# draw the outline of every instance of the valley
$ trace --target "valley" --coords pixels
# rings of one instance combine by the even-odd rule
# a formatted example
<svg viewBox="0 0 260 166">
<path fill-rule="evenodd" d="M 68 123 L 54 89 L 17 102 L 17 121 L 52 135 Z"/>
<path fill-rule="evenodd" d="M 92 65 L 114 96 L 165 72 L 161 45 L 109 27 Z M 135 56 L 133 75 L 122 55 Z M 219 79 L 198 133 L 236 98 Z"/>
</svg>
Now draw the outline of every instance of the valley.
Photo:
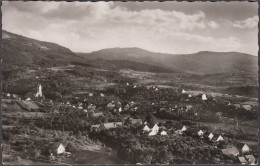
<svg viewBox="0 0 260 166">
<path fill-rule="evenodd" d="M 61 163 L 70 164 L 176 164 L 202 164 L 206 163 L 219 164 L 240 164 L 238 156 L 253 155 L 257 160 L 258 156 L 258 74 L 257 57 L 240 53 L 224 53 L 202 52 L 190 55 L 175 55 L 154 53 L 138 48 L 124 48 L 106 49 L 91 53 L 74 53 L 67 49 L 56 44 L 34 40 L 3 31 L 2 100 L 2 131 L 3 139 L 2 143 L 3 161 L 6 164 L 28 163 L 33 164 Z M 65 148 L 64 153 L 55 155 L 50 146 L 50 142 L 59 143 Z M 228 154 L 225 149 L 236 148 L 239 154 Z M 248 151 L 242 150 L 245 145 L 250 146 Z"/>
</svg>

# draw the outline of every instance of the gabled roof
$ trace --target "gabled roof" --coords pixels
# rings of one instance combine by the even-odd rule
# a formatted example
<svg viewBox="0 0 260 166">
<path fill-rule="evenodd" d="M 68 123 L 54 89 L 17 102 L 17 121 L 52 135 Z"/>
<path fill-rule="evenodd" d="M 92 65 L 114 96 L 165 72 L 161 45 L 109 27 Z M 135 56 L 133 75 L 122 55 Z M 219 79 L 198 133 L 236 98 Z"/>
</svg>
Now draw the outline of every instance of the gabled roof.
<svg viewBox="0 0 260 166">
<path fill-rule="evenodd" d="M 224 139 L 220 134 L 216 141 L 224 141 Z"/>
<path fill-rule="evenodd" d="M 159 134 L 162 135 L 167 135 L 167 132 L 165 131 L 163 131 Z"/>
<path fill-rule="evenodd" d="M 232 155 L 236 156 L 239 155 L 239 150 L 238 152 L 237 148 L 233 147 L 225 149 L 222 149 L 222 152 L 226 155 Z"/>
<path fill-rule="evenodd" d="M 121 122 L 112 122 L 110 123 L 104 123 L 104 126 L 106 129 L 115 128 L 124 124 Z"/>
<path fill-rule="evenodd" d="M 114 123 L 104 123 L 104 126 L 106 129 L 115 128 L 115 127 Z"/>
<path fill-rule="evenodd" d="M 131 120 L 133 124 L 138 123 L 142 124 L 142 119 L 133 119 Z"/>
<path fill-rule="evenodd" d="M 198 133 L 199 136 L 202 136 L 204 133 L 201 129 Z"/>
<path fill-rule="evenodd" d="M 211 132 L 208 137 L 210 140 L 214 137 L 214 136 Z"/>
<path fill-rule="evenodd" d="M 245 156 L 250 164 L 255 164 L 255 160 L 256 161 L 254 156 L 252 155 L 245 155 Z"/>
<path fill-rule="evenodd" d="M 180 130 L 185 131 L 188 130 L 186 129 L 188 128 L 184 125 L 182 129 Z"/>
<path fill-rule="evenodd" d="M 238 157 L 238 158 L 240 162 L 240 163 L 245 164 L 247 164 L 248 163 L 244 156 L 240 157 Z"/>
<path fill-rule="evenodd" d="M 51 142 L 49 146 L 51 150 L 57 150 L 60 145 L 64 146 L 62 143 L 58 142 L 52 142 L 52 144 Z"/>
<path fill-rule="evenodd" d="M 145 131 L 150 131 L 150 129 L 146 124 L 145 127 L 142 129 Z"/>
<path fill-rule="evenodd" d="M 246 144 L 245 143 L 243 147 L 242 148 L 243 153 L 244 152 L 248 152 L 250 149 L 248 145 Z"/>
</svg>

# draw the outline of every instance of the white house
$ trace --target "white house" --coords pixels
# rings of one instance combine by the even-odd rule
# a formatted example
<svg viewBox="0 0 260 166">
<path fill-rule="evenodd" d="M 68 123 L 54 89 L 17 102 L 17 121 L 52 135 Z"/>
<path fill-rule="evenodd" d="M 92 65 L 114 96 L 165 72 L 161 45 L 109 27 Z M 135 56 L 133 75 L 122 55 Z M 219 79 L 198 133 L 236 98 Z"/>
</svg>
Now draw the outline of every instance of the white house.
<svg viewBox="0 0 260 166">
<path fill-rule="evenodd" d="M 122 112 L 122 108 L 120 106 L 119 111 L 120 112 Z"/>
<path fill-rule="evenodd" d="M 212 141 L 212 139 L 214 136 L 211 132 L 208 137 L 210 141 L 211 139 Z"/>
<path fill-rule="evenodd" d="M 151 130 L 146 124 L 145 127 L 143 129 L 144 132 L 149 132 Z"/>
<path fill-rule="evenodd" d="M 184 125 L 182 129 L 181 129 L 183 132 L 187 130 L 187 127 Z"/>
<path fill-rule="evenodd" d="M 198 133 L 198 136 L 202 137 L 204 133 L 203 132 L 201 129 Z"/>
<path fill-rule="evenodd" d="M 207 98 L 206 94 L 204 94 L 203 93 L 202 98 L 203 101 L 207 100 Z"/>
<path fill-rule="evenodd" d="M 89 97 L 93 97 L 93 93 L 89 93 Z"/>
<path fill-rule="evenodd" d="M 167 132 L 165 131 L 163 131 L 159 134 L 162 135 L 167 135 Z"/>
<path fill-rule="evenodd" d="M 102 97 L 106 96 L 102 93 L 99 95 Z"/>
<path fill-rule="evenodd" d="M 248 164 L 248 163 L 244 156 L 240 156 L 242 157 L 238 157 L 239 160 L 242 165 L 247 164 Z"/>
<path fill-rule="evenodd" d="M 186 92 L 183 88 L 182 93 L 186 93 Z"/>
<path fill-rule="evenodd" d="M 187 96 L 190 98 L 193 96 L 190 94 Z"/>
<path fill-rule="evenodd" d="M 250 165 L 256 165 L 256 160 L 254 156 L 252 155 L 245 155 L 245 156 L 248 161 Z"/>
<path fill-rule="evenodd" d="M 153 132 L 154 130 L 157 134 L 159 132 L 159 128 L 157 124 L 155 124 L 152 129 Z"/>
<path fill-rule="evenodd" d="M 220 141 L 224 141 L 224 139 L 220 134 L 216 141 L 219 142 Z"/>
<path fill-rule="evenodd" d="M 243 148 L 242 146 L 242 153 L 246 153 L 250 151 L 250 149 L 248 145 L 247 144 L 244 144 Z"/>
<path fill-rule="evenodd" d="M 26 101 L 31 101 L 31 99 L 29 98 L 27 98 Z"/>
<path fill-rule="evenodd" d="M 56 155 L 62 154 L 65 153 L 65 147 L 62 143 L 56 142 L 52 143 L 50 145 L 51 154 L 52 153 Z"/>
<path fill-rule="evenodd" d="M 157 134 L 159 132 L 152 131 L 147 135 L 152 136 L 153 136 Z"/>
</svg>

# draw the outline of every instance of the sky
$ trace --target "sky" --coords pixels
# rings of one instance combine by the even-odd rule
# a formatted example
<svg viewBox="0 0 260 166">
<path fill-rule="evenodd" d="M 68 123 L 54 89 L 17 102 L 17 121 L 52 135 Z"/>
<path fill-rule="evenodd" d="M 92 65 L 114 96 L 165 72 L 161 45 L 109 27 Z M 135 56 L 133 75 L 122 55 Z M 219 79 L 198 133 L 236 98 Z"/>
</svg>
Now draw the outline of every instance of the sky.
<svg viewBox="0 0 260 166">
<path fill-rule="evenodd" d="M 232 51 L 258 55 L 258 2 L 152 2 L 49 2 L 34 1 L 29 2 L 5 1 L 2 4 L 2 28 L 7 31 L 43 41 L 53 42 L 66 47 L 75 52 L 91 52 L 106 48 L 123 47 L 137 47 L 156 52 L 175 54 L 182 54 L 195 53 L 201 51 L 206 51 L 227 52 Z"/>
</svg>

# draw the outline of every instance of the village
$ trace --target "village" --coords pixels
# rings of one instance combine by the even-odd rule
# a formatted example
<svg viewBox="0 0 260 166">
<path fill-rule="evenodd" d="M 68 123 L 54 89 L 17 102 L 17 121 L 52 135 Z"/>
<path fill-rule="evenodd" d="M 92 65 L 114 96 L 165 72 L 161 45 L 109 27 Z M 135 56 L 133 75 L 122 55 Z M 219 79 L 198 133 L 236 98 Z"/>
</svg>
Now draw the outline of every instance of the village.
<svg viewBox="0 0 260 166">
<path fill-rule="evenodd" d="M 84 93 L 79 93 L 61 100 L 49 99 L 43 95 L 44 87 L 38 82 L 37 91 L 28 93 L 24 96 L 3 92 L 2 97 L 3 125 L 3 146 L 4 162 L 10 162 L 18 160 L 29 159 L 36 161 L 59 163 L 73 163 L 78 157 L 74 155 L 74 151 L 89 150 L 89 146 L 96 146 L 99 152 L 103 151 L 106 155 L 111 154 L 111 149 L 117 150 L 117 155 L 120 159 L 124 159 L 124 163 L 145 164 L 159 164 L 186 163 L 191 164 L 212 162 L 219 164 L 257 164 L 258 148 L 258 139 L 257 130 L 249 124 L 243 123 L 257 117 L 258 107 L 247 103 L 243 104 L 232 95 L 219 95 L 184 89 L 170 89 L 157 86 L 148 86 L 131 82 L 125 82 L 117 87 L 116 97 L 112 97 L 115 92 L 110 89 L 106 91 L 94 90 Z"/>
</svg>

